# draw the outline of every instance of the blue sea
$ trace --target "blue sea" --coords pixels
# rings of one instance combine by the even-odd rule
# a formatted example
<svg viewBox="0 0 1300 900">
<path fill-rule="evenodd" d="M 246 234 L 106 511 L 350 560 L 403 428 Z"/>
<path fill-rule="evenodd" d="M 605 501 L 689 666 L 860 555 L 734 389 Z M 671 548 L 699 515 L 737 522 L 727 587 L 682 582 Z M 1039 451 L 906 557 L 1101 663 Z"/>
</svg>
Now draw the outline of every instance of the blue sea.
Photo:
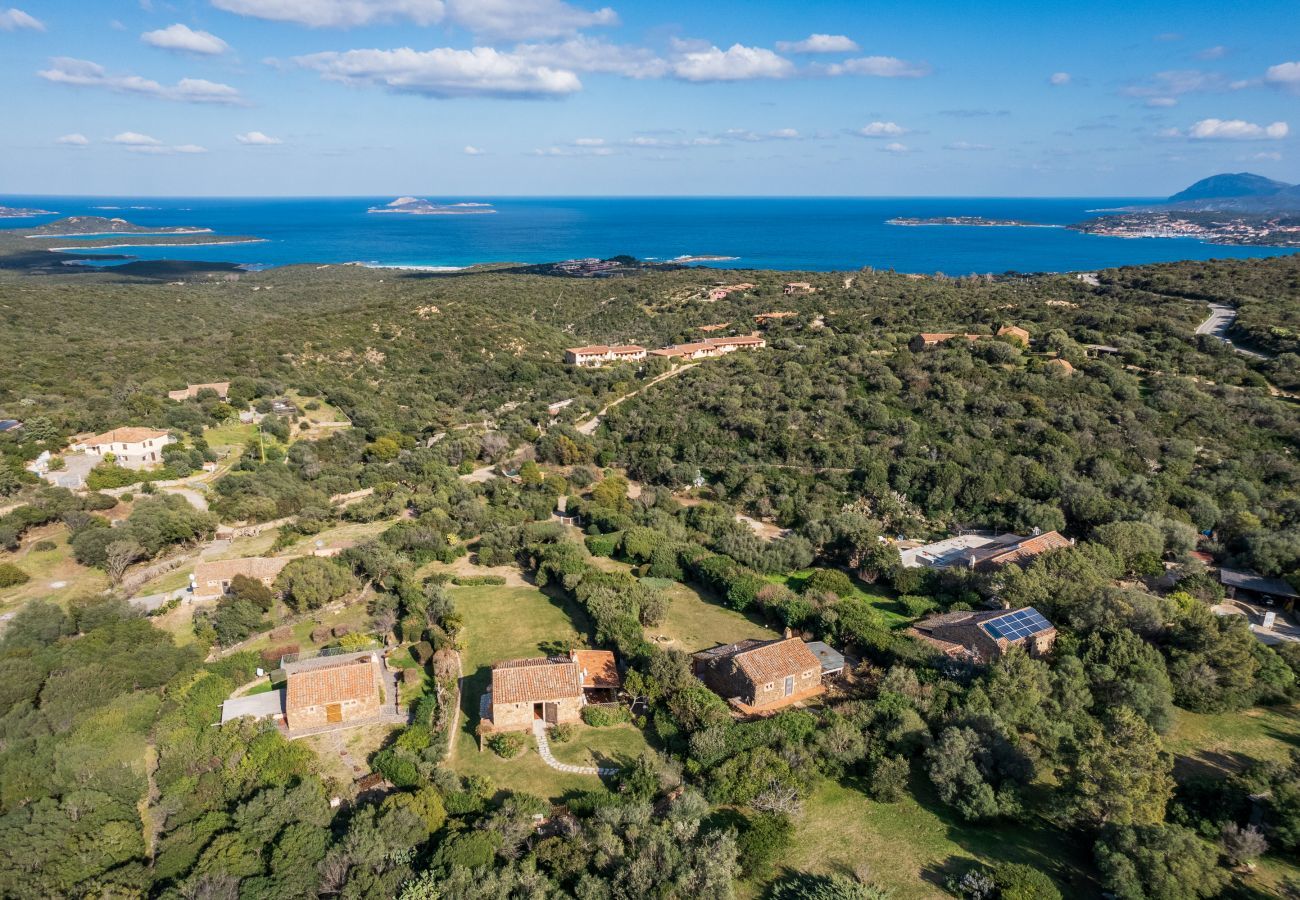
<svg viewBox="0 0 1300 900">
<path fill-rule="evenodd" d="M 100 252 L 128 254 L 137 259 L 177 259 L 230 262 L 258 268 L 300 263 L 318 264 L 356 262 L 379 266 L 460 267 L 481 263 L 542 263 L 577 257 L 608 257 L 621 254 L 662 262 L 687 255 L 735 258 L 705 263 L 724 267 L 830 271 L 873 267 L 911 273 L 979 273 L 1073 271 L 1174 260 L 1271 256 L 1294 252 L 1275 248 L 1222 246 L 1189 239 L 1128 239 L 1092 236 L 1061 228 L 930 226 L 908 227 L 885 224 L 892 217 L 978 216 L 1064 226 L 1118 207 L 1153 202 L 1150 198 L 543 198 L 429 197 L 434 203 L 489 202 L 496 214 L 419 216 L 367 213 L 368 208 L 388 203 L 392 197 L 283 199 L 0 196 L 0 204 L 54 210 L 60 215 L 120 216 L 140 225 L 208 227 L 218 234 L 257 236 L 263 242 L 217 246 L 135 248 Z M 2 228 L 30 227 L 55 217 L 0 220 Z"/>
</svg>

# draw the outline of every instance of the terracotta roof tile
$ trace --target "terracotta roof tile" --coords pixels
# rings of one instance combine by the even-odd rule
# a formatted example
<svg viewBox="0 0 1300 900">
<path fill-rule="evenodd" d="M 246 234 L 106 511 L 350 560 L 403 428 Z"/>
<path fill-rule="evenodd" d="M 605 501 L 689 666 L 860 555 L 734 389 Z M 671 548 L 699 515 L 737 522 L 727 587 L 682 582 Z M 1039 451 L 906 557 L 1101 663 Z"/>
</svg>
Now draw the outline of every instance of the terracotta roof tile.
<svg viewBox="0 0 1300 900">
<path fill-rule="evenodd" d="M 289 712 L 299 709 L 347 700 L 367 700 L 377 691 L 377 664 L 367 655 L 334 665 L 290 672 L 287 679 L 285 708 Z"/>
<path fill-rule="evenodd" d="M 96 446 L 115 443 L 137 443 L 147 440 L 164 438 L 168 436 L 168 431 L 141 427 L 128 426 L 119 428 L 91 437 L 79 442 L 88 446 Z"/>
<path fill-rule="evenodd" d="M 532 658 L 504 661 L 496 664 L 492 670 L 492 696 L 494 704 L 549 701 L 581 696 L 582 683 L 578 664 L 570 660 L 558 660 L 546 658 Z"/>
<path fill-rule="evenodd" d="M 797 675 L 809 670 L 821 671 L 821 662 L 799 638 L 789 638 L 765 643 L 757 647 L 739 652 L 734 657 L 737 667 L 756 685 L 777 681 L 791 675 Z"/>
<path fill-rule="evenodd" d="M 612 652 L 600 650 L 578 650 L 573 652 L 574 660 L 582 674 L 582 688 L 617 688 L 621 686 L 621 679 L 618 672 L 615 656 Z"/>
</svg>

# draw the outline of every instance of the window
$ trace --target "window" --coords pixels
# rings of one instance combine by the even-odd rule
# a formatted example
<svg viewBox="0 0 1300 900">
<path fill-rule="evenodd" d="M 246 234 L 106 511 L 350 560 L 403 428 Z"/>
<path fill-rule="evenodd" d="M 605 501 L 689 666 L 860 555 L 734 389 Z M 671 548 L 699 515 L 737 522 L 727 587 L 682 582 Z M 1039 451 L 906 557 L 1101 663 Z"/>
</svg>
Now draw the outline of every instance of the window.
<svg viewBox="0 0 1300 900">
<path fill-rule="evenodd" d="M 769 682 L 763 685 L 763 690 L 767 691 L 772 690 L 774 686 L 774 682 Z"/>
<path fill-rule="evenodd" d="M 806 679 L 814 677 L 815 673 L 815 670 L 808 670 L 803 673 L 802 678 Z"/>
</svg>

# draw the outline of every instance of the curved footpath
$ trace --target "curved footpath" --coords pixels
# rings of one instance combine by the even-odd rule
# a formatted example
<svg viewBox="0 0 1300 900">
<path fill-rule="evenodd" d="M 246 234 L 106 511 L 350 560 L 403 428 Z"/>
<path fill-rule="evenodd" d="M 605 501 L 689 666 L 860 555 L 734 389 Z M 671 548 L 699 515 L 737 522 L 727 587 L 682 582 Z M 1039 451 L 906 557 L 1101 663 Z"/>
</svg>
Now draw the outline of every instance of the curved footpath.
<svg viewBox="0 0 1300 900">
<path fill-rule="evenodd" d="M 547 736 L 545 723 L 539 720 L 533 720 L 533 731 L 537 744 L 539 755 L 544 762 L 553 769 L 572 774 L 611 776 L 618 773 L 618 768 L 577 766 L 559 762 L 552 754 Z"/>
</svg>

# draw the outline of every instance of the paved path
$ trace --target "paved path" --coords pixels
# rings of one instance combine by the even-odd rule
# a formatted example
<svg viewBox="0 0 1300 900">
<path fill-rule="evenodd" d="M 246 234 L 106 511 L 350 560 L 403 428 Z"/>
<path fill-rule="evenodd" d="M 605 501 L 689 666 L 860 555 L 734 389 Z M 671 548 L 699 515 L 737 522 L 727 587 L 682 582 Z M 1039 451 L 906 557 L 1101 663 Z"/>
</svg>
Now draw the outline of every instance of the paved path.
<svg viewBox="0 0 1300 900">
<path fill-rule="evenodd" d="M 640 387 L 612 401 L 603 408 L 593 417 L 577 425 L 576 430 L 580 433 L 586 435 L 593 434 L 603 417 L 609 410 L 646 389 L 662 381 L 680 374 L 697 366 L 700 363 L 690 363 L 683 365 L 677 366 L 653 378 Z"/>
<path fill-rule="evenodd" d="M 1210 313 L 1208 317 L 1196 327 L 1196 334 L 1201 334 L 1214 336 L 1225 343 L 1239 354 L 1256 359 L 1265 359 L 1269 358 L 1264 354 L 1240 347 L 1225 336 L 1237 317 L 1237 313 L 1235 309 L 1227 305 L 1215 303 L 1209 303 Z"/>
<path fill-rule="evenodd" d="M 158 609 L 174 598 L 182 598 L 189 594 L 188 588 L 180 588 L 172 591 L 141 596 L 133 597 L 128 600 L 131 604 L 148 612 Z"/>
<path fill-rule="evenodd" d="M 534 720 L 533 731 L 537 744 L 539 755 L 544 762 L 553 769 L 572 774 L 611 776 L 617 774 L 619 770 L 615 768 L 578 766 L 562 763 L 555 759 L 550 748 L 545 723 L 539 720 Z"/>
</svg>

